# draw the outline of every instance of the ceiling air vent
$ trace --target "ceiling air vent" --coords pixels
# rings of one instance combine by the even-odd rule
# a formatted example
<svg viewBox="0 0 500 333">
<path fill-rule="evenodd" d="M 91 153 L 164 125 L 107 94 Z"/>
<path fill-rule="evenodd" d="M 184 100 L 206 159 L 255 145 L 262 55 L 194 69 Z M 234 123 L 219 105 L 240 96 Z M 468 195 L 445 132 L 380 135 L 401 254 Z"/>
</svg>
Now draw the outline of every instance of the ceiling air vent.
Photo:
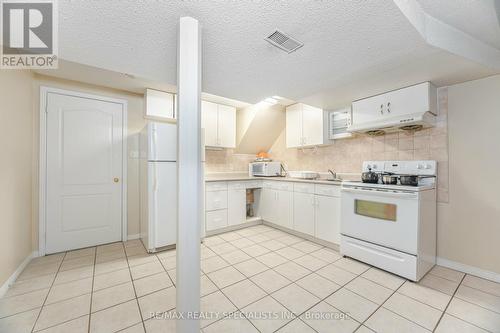
<svg viewBox="0 0 500 333">
<path fill-rule="evenodd" d="M 278 30 L 276 30 L 268 36 L 265 40 L 277 47 L 289 53 L 290 53 L 296 50 L 304 45 L 304 44 Z"/>
</svg>

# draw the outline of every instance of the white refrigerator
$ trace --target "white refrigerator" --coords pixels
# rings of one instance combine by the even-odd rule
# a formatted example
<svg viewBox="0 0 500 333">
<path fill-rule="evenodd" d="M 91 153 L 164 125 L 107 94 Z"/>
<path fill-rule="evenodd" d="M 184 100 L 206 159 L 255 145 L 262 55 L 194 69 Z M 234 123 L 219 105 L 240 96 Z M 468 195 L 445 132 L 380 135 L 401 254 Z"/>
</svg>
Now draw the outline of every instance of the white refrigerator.
<svg viewBox="0 0 500 333">
<path fill-rule="evenodd" d="M 177 237 L 177 127 L 175 123 L 149 122 L 140 133 L 140 233 L 141 239 L 148 252 L 155 252 L 161 248 L 175 245 Z M 204 222 L 204 212 L 202 212 L 201 231 L 202 239 L 205 233 Z M 205 159 L 203 144 L 201 148 L 202 156 L 202 170 L 204 169 Z M 204 204 L 204 187 L 201 200 Z M 204 178 L 201 182 L 204 186 Z"/>
<path fill-rule="evenodd" d="M 177 133 L 176 124 L 153 122 L 149 122 L 140 133 L 140 191 L 141 195 L 140 210 L 140 229 L 141 239 L 148 252 L 154 252 L 159 248 L 176 244 L 177 224 Z"/>
</svg>

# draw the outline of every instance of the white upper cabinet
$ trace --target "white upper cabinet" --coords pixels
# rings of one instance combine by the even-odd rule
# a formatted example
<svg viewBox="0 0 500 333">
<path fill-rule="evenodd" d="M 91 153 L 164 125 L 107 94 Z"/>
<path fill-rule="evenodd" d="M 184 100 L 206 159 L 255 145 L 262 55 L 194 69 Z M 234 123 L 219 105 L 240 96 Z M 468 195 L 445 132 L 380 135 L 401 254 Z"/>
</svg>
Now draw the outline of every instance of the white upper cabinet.
<svg viewBox="0 0 500 333">
<path fill-rule="evenodd" d="M 372 122 L 382 121 L 391 117 L 429 112 L 436 114 L 436 89 L 429 81 L 416 85 L 392 91 L 379 95 L 352 102 L 352 124 L 357 125 Z"/>
<path fill-rule="evenodd" d="M 324 144 L 323 140 L 324 136 L 323 130 L 324 128 L 324 113 L 322 109 L 317 108 L 309 106 L 304 104 L 302 112 L 302 123 L 303 145 L 306 146 L 315 145 L 319 145 Z"/>
<path fill-rule="evenodd" d="M 218 105 L 218 129 L 219 147 L 234 148 L 236 147 L 236 108 L 230 106 L 222 105 Z"/>
<path fill-rule="evenodd" d="M 302 126 L 302 109 L 298 103 L 293 105 L 286 108 L 286 145 L 288 148 L 295 147 L 300 147 L 302 142 L 303 135 Z"/>
<path fill-rule="evenodd" d="M 175 119 L 174 98 L 174 94 L 152 89 L 146 89 L 145 100 L 145 117 L 156 119 Z"/>
<path fill-rule="evenodd" d="M 322 109 L 314 107 L 301 103 L 297 103 L 286 108 L 286 140 L 287 148 L 292 148 L 312 146 L 322 145 L 328 143 L 327 134 L 327 130 L 325 130 L 325 114 Z"/>
<path fill-rule="evenodd" d="M 202 101 L 202 127 L 205 131 L 205 145 L 209 147 L 232 148 L 236 147 L 236 108 L 230 106 L 222 105 L 206 101 Z"/>
<path fill-rule="evenodd" d="M 202 101 L 201 127 L 205 129 L 205 142 L 204 140 L 206 146 L 217 146 L 218 139 L 217 135 L 218 129 L 218 108 L 217 104 L 210 102 Z"/>
</svg>

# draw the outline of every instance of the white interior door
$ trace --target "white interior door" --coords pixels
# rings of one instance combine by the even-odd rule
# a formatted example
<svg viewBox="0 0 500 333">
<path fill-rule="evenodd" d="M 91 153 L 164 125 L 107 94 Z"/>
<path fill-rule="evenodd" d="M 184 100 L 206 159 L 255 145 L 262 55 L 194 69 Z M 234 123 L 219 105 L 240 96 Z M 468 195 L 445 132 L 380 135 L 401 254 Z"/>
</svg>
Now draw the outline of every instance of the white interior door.
<svg viewBox="0 0 500 333">
<path fill-rule="evenodd" d="M 122 189 L 123 172 L 122 168 L 123 150 L 123 104 L 49 92 L 47 95 L 46 120 L 46 254 L 122 240 Z"/>
</svg>

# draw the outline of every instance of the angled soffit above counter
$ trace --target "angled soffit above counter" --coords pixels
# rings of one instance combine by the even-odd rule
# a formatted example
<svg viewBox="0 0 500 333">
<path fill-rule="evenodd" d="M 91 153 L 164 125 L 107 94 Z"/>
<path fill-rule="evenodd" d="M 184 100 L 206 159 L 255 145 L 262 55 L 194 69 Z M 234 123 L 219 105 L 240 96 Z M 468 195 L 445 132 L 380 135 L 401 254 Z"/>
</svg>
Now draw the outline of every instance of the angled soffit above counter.
<svg viewBox="0 0 500 333">
<path fill-rule="evenodd" d="M 394 2 L 426 42 L 431 45 L 488 67 L 496 69 L 500 69 L 500 50 L 493 46 L 445 22 L 427 13 L 419 1 L 415 0 L 393 0 Z M 494 0 L 487 4 L 491 7 L 491 11 L 497 15 L 497 23 L 500 24 L 498 20 L 499 10 L 498 6 Z"/>
</svg>

